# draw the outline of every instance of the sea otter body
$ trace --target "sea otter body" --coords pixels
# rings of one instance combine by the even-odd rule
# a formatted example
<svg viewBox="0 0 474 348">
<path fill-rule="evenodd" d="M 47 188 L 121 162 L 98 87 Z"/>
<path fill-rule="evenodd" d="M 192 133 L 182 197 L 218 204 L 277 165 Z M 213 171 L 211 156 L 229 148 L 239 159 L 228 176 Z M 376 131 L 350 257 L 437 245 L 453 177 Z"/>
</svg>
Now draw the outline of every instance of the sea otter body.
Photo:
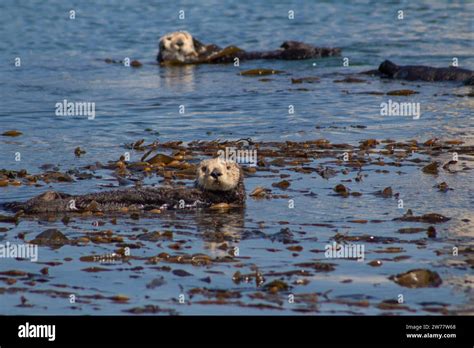
<svg viewBox="0 0 474 348">
<path fill-rule="evenodd" d="M 182 31 L 167 34 L 162 37 L 159 42 L 159 51 L 157 56 L 157 60 L 161 65 L 176 64 L 224 63 L 234 62 L 237 57 L 239 60 L 270 59 L 295 60 L 326 57 L 340 55 L 341 51 L 339 48 L 321 48 L 295 41 L 287 41 L 282 44 L 279 49 L 271 51 L 254 52 L 242 50 L 235 46 L 229 46 L 223 49 L 215 45 L 205 45 L 193 37 L 188 32 Z"/>
<path fill-rule="evenodd" d="M 436 81 L 458 81 L 468 85 L 474 85 L 474 71 L 455 67 L 439 68 L 424 66 L 399 66 L 388 60 L 381 63 L 378 69 L 382 77 L 415 81 L 427 81 L 431 82 Z"/>
<path fill-rule="evenodd" d="M 117 212 L 133 210 L 170 209 L 175 209 L 197 207 L 208 207 L 215 204 L 225 203 L 238 206 L 243 205 L 246 199 L 242 170 L 235 162 L 230 162 L 217 158 L 202 161 L 198 167 L 195 188 L 182 187 L 178 188 L 134 188 L 95 193 L 75 196 L 53 191 L 48 191 L 23 203 L 9 203 L 6 208 L 16 211 L 22 211 L 26 214 L 61 213 L 102 212 Z"/>
</svg>

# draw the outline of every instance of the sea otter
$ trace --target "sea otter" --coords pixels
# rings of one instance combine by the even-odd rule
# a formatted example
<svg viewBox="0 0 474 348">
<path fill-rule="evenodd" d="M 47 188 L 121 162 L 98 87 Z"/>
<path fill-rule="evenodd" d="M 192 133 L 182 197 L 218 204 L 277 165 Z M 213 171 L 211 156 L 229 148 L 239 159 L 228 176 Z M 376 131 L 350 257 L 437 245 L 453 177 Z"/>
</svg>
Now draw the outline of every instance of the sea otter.
<svg viewBox="0 0 474 348">
<path fill-rule="evenodd" d="M 431 82 L 436 81 L 457 81 L 462 82 L 467 85 L 474 85 L 474 71 L 469 70 L 456 67 L 440 68 L 425 66 L 399 66 L 388 60 L 386 60 L 380 64 L 378 71 L 382 77 L 415 81 L 427 81 Z"/>
<path fill-rule="evenodd" d="M 216 45 L 212 44 L 206 45 L 194 38 L 187 31 L 180 31 L 166 34 L 159 39 L 159 51 L 157 56 L 157 60 L 161 65 L 176 64 L 224 63 L 233 62 L 236 57 L 240 60 L 267 59 L 295 60 L 326 57 L 340 55 L 342 49 L 336 48 L 321 48 L 300 42 L 294 41 L 285 41 L 278 50 L 257 52 L 244 51 L 235 46 L 229 46 L 223 49 Z"/>
<path fill-rule="evenodd" d="M 52 213 L 115 212 L 134 210 L 169 209 L 175 209 L 197 207 L 208 207 L 216 204 L 225 203 L 235 206 L 243 206 L 246 197 L 242 170 L 237 163 L 219 158 L 202 160 L 197 169 L 195 185 L 192 189 L 188 187 L 170 188 L 161 187 L 157 188 L 132 188 L 121 190 L 115 190 L 75 196 L 54 191 L 48 191 L 23 203 L 8 203 L 5 208 L 15 211 L 23 211 L 26 215 Z"/>
</svg>

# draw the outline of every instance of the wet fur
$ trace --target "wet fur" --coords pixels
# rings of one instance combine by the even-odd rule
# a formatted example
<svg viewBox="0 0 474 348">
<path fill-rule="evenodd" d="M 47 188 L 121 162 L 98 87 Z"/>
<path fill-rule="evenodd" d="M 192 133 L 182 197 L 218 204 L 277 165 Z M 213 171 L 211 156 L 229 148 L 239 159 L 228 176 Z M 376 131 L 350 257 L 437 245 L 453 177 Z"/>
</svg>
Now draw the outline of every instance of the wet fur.
<svg viewBox="0 0 474 348">
<path fill-rule="evenodd" d="M 127 207 L 126 211 L 159 209 L 164 206 L 168 209 L 180 209 L 183 201 L 186 207 L 208 207 L 214 204 L 225 203 L 240 206 L 244 204 L 246 197 L 242 169 L 234 162 L 232 169 L 239 171 L 234 183 L 225 185 L 225 190 L 219 189 L 208 189 L 208 185 L 203 185 L 198 174 L 194 188 L 185 187 L 171 188 L 134 188 L 108 191 L 76 196 L 54 191 L 48 191 L 23 203 L 8 203 L 5 208 L 18 212 L 22 210 L 25 214 L 64 213 L 99 212 L 121 212 Z M 219 158 L 201 162 L 197 170 L 201 170 L 203 163 L 207 166 L 220 166 Z M 75 209 L 70 208 L 73 200 Z"/>
<path fill-rule="evenodd" d="M 440 81 L 457 81 L 462 82 L 465 84 L 474 85 L 474 71 L 469 71 L 471 70 L 456 67 L 440 68 L 425 66 L 399 66 L 388 60 L 381 63 L 378 70 L 381 76 L 382 77 L 407 80 L 412 81 L 427 81 L 431 82 Z"/>
<path fill-rule="evenodd" d="M 230 46 L 223 49 L 214 44 L 206 45 L 194 38 L 188 32 L 175 32 L 164 35 L 160 40 L 157 60 L 161 65 L 172 64 L 188 64 L 211 63 L 228 63 L 233 62 L 236 57 L 240 60 L 268 59 L 297 60 L 335 56 L 340 55 L 341 51 L 339 48 L 322 48 L 296 41 L 286 41 L 281 45 L 279 49 L 270 51 L 244 51 L 235 46 Z M 188 50 L 188 55 L 181 53 L 182 49 L 175 45 L 169 43 L 182 41 L 186 41 L 181 47 L 194 47 L 194 50 Z"/>
</svg>

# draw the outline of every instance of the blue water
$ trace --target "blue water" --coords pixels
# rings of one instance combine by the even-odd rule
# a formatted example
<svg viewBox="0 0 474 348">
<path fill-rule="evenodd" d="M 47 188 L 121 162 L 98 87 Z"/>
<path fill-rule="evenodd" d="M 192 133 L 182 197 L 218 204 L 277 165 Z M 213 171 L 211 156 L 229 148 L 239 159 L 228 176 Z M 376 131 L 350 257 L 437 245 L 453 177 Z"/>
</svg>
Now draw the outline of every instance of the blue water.
<svg viewBox="0 0 474 348">
<path fill-rule="evenodd" d="M 333 142 L 357 144 L 359 140 L 370 138 L 425 141 L 430 138 L 461 139 L 467 144 L 474 144 L 473 99 L 466 96 L 473 88 L 457 84 L 386 81 L 374 77 L 358 76 L 367 82 L 360 84 L 333 83 L 347 75 L 375 68 L 386 58 L 400 64 L 419 64 L 446 67 L 457 57 L 460 67 L 474 69 L 474 1 L 361 1 L 354 3 L 323 1 L 200 1 L 105 1 L 5 1 L 0 2 L 0 133 L 14 128 L 24 134 L 15 138 L 0 137 L 0 168 L 41 172 L 40 166 L 46 163 L 58 164 L 62 171 L 100 161 L 116 160 L 126 151 L 122 145 L 143 139 L 147 142 L 177 140 L 182 141 L 249 138 L 262 141 L 280 141 L 325 138 Z M 428 298 L 448 304 L 450 309 L 474 308 L 473 289 L 465 284 L 459 289 L 448 280 L 438 289 L 403 289 L 386 279 L 389 275 L 419 267 L 438 267 L 444 279 L 461 279 L 473 270 L 438 266 L 444 261 L 433 251 L 472 243 L 474 197 L 466 188 L 472 186 L 473 172 L 466 171 L 453 176 L 441 176 L 438 181 L 447 180 L 454 191 L 442 197 L 432 188 L 435 183 L 414 168 L 404 168 L 406 175 L 379 176 L 358 184 L 357 189 L 366 194 L 390 185 L 404 196 L 416 213 L 435 211 L 454 218 L 438 232 L 445 238 L 422 250 L 413 245 L 404 246 L 410 259 L 375 268 L 359 263 L 337 260 L 338 270 L 313 278 L 301 293 L 333 291 L 334 296 L 368 295 L 374 303 L 395 298 L 401 290 L 413 297 L 412 306 Z M 236 289 L 250 293 L 255 288 L 235 285 L 231 280 L 235 269 L 225 263 L 218 267 L 221 272 L 210 285 L 199 282 L 207 273 L 201 269 L 191 268 L 194 277 L 177 278 L 165 273 L 167 284 L 158 292 L 145 288 L 150 280 L 160 275 L 157 271 L 142 271 L 136 279 L 127 272 L 84 273 L 79 270 L 88 266 L 77 261 L 80 256 L 113 251 L 113 247 L 90 245 L 84 248 L 64 247 L 58 250 L 42 249 L 42 262 L 74 258 L 52 272 L 51 284 L 88 285 L 84 293 L 128 294 L 131 306 L 107 303 L 83 304 L 80 310 L 71 310 L 66 302 L 27 291 L 0 295 L 0 313 L 5 314 L 48 313 L 115 314 L 126 308 L 155 302 L 184 314 L 293 314 L 288 304 L 279 311 L 231 306 L 205 305 L 181 306 L 173 302 L 182 290 L 204 285 L 209 288 Z M 326 182 L 316 175 L 306 176 L 287 171 L 293 178 L 291 196 L 296 199 L 298 209 L 288 210 L 286 200 L 249 201 L 244 217 L 235 217 L 249 229 L 263 228 L 268 235 L 281 229 L 280 221 L 288 221 L 291 231 L 306 231 L 314 240 L 302 241 L 305 250 L 296 258 L 281 244 L 282 253 L 266 253 L 262 249 L 278 247 L 265 240 L 243 240 L 239 243 L 245 270 L 253 264 L 268 271 L 316 257 L 308 249 L 322 249 L 334 234 L 334 230 L 304 227 L 306 223 L 337 221 L 337 231 L 393 235 L 398 228 L 411 226 L 389 221 L 378 225 L 349 226 L 344 221 L 358 218 L 375 219 L 401 216 L 393 204 L 368 195 L 363 200 L 326 198 L 330 189 L 340 181 L 333 179 Z M 229 65 L 209 65 L 163 68 L 155 64 L 159 36 L 175 30 L 187 30 L 201 41 L 222 46 L 235 45 L 247 50 L 274 49 L 286 40 L 298 40 L 316 45 L 342 48 L 342 57 L 302 61 L 260 61 L 242 62 L 240 68 Z M 55 227 L 72 237 L 77 235 L 77 226 L 94 230 L 111 229 L 125 236 L 132 235 L 132 227 L 160 230 L 172 229 L 180 237 L 179 223 L 188 226 L 183 235 L 191 238 L 189 252 L 214 253 L 213 246 L 202 240 L 199 228 L 201 221 L 191 214 L 136 221 L 122 221 L 116 226 L 92 227 L 90 221 L 78 221 L 76 227 L 65 227 L 59 222 L 24 222 L 0 235 L 3 241 L 14 241 L 18 232 L 27 232 L 28 240 L 45 229 Z M 410 97 L 392 97 L 393 100 L 421 102 L 421 119 L 380 116 L 380 103 L 388 100 L 387 96 L 352 94 L 367 91 L 385 92 L 398 89 L 413 89 L 420 93 Z M 55 104 L 64 100 L 96 103 L 96 117 L 92 120 L 79 116 L 55 116 Z M 26 199 L 43 192 L 47 187 L 0 187 L 0 202 Z M 51 185 L 55 189 L 71 192 L 91 192 L 110 182 L 108 174 L 103 172 L 103 179 Z M 374 307 L 364 308 L 325 304 L 320 309 L 322 314 L 378 314 L 383 312 Z M 240 76 L 237 72 L 255 68 L 270 68 L 286 71 L 265 83 L 257 77 Z M 36 274 L 44 266 L 6 259 L 0 261 L 0 270 L 27 268 Z M 122 59 L 139 59 L 144 65 L 138 69 L 103 63 L 105 58 Z M 245 181 L 249 192 L 257 186 L 271 186 L 261 174 Z M 318 84 L 292 85 L 290 78 L 316 76 L 322 78 Z M 30 308 L 16 307 L 22 293 L 36 306 Z M 149 256 L 162 252 L 150 242 L 142 252 Z M 78 159 L 73 152 L 79 146 L 88 152 Z M 317 192 L 317 198 L 309 198 L 302 193 L 305 189 Z M 404 20 L 397 19 L 397 10 L 404 10 Z M 295 10 L 295 20 L 288 20 L 289 10 Z M 343 67 L 342 58 L 349 58 L 350 67 Z M 76 11 L 76 19 L 69 19 L 69 10 Z M 180 9 L 185 11 L 185 20 L 178 19 Z M 14 65 L 16 57 L 22 59 L 20 68 Z M 132 153 L 132 160 L 138 160 L 142 153 Z M 185 114 L 179 114 L 179 105 L 185 105 Z M 289 104 L 294 106 L 295 114 L 288 114 Z M 21 152 L 21 161 L 15 161 L 16 152 Z M 339 282 L 353 276 L 353 283 Z M 472 168 L 472 157 L 465 161 Z M 38 288 L 52 288 L 39 283 Z"/>
</svg>

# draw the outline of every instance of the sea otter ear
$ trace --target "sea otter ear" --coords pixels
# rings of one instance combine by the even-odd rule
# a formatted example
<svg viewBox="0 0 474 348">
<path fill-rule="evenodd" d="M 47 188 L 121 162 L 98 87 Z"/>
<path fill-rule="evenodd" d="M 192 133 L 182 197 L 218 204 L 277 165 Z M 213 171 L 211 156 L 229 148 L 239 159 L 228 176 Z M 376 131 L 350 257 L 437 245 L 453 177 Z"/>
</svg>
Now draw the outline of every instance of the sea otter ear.
<svg viewBox="0 0 474 348">
<path fill-rule="evenodd" d="M 199 175 L 200 171 L 202 170 L 203 166 L 202 162 L 200 163 L 199 163 L 196 169 L 196 173 Z"/>
<path fill-rule="evenodd" d="M 285 50 L 290 48 L 291 47 L 291 43 L 290 41 L 287 41 L 283 42 L 280 46 L 280 48 L 286 49 Z"/>
<path fill-rule="evenodd" d="M 229 170 L 236 170 L 240 171 L 241 169 L 241 168 L 237 162 L 233 161 L 227 161 L 226 164 L 226 169 Z"/>
<path fill-rule="evenodd" d="M 205 51 L 206 47 L 204 44 L 197 40 L 198 39 L 193 38 L 193 44 L 195 48 L 196 52 L 200 53 L 204 51 Z"/>
</svg>

